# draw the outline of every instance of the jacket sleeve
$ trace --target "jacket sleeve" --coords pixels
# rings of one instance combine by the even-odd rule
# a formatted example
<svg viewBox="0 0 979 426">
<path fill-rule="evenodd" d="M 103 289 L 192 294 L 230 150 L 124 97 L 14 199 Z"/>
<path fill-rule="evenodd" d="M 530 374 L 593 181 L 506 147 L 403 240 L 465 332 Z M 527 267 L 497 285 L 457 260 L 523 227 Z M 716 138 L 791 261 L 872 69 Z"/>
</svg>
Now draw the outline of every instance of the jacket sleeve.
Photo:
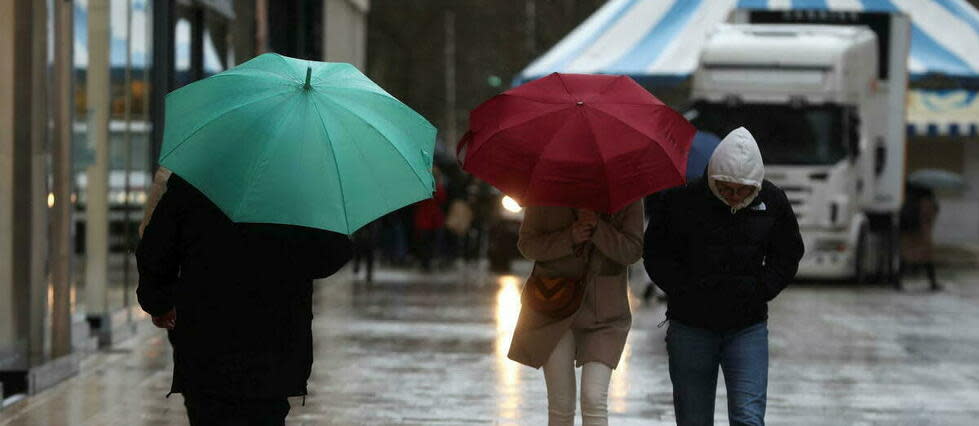
<svg viewBox="0 0 979 426">
<path fill-rule="evenodd" d="M 679 252 L 676 248 L 681 246 L 682 242 L 674 240 L 674 234 L 669 232 L 670 227 L 669 200 L 663 192 L 647 198 L 650 203 L 648 210 L 650 217 L 645 235 L 644 254 L 644 265 L 649 276 L 657 286 L 670 296 L 675 296 L 683 288 L 688 277 L 683 263 L 678 256 Z"/>
<path fill-rule="evenodd" d="M 783 192 L 778 190 L 779 203 L 783 206 L 772 231 L 772 238 L 767 246 L 765 264 L 762 268 L 759 279 L 762 288 L 758 297 L 767 302 L 773 299 L 787 286 L 797 273 L 799 263 L 804 253 L 804 246 L 797 220 L 791 205 Z"/>
<path fill-rule="evenodd" d="M 574 254 L 571 226 L 551 232 L 540 232 L 541 225 L 546 219 L 542 210 L 535 207 L 528 207 L 525 212 L 524 218 L 519 231 L 518 244 L 518 249 L 525 258 L 535 261 L 547 261 L 562 258 Z"/>
<path fill-rule="evenodd" d="M 180 259 L 178 240 L 179 221 L 178 212 L 180 201 L 175 191 L 166 191 L 159 200 L 145 229 L 136 251 L 137 266 L 139 274 L 138 285 L 136 290 L 138 302 L 144 311 L 153 316 L 160 316 L 170 311 L 174 307 L 173 292 L 179 275 Z"/>
<path fill-rule="evenodd" d="M 644 213 L 643 202 L 640 200 L 627 206 L 622 213 L 621 225 L 617 227 L 602 219 L 598 221 L 592 240 L 597 249 L 610 259 L 622 265 L 631 265 L 640 259 L 643 254 L 643 225 Z"/>
</svg>

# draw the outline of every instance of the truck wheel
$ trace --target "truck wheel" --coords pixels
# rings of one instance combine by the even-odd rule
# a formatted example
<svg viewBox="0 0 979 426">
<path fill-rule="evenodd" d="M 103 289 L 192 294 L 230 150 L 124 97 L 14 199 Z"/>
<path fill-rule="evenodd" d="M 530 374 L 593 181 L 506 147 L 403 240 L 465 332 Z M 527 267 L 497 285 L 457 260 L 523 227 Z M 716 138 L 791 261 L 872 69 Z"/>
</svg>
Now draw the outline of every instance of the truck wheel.
<svg viewBox="0 0 979 426">
<path fill-rule="evenodd" d="M 887 273 L 888 283 L 892 284 L 898 291 L 902 290 L 902 271 L 900 245 L 900 230 L 896 223 L 889 229 L 887 244 L 887 260 L 888 264 Z"/>
<path fill-rule="evenodd" d="M 868 227 L 865 225 L 860 227 L 855 253 L 854 278 L 855 284 L 867 284 L 870 273 L 868 269 L 872 266 L 870 261 L 871 241 Z"/>
</svg>

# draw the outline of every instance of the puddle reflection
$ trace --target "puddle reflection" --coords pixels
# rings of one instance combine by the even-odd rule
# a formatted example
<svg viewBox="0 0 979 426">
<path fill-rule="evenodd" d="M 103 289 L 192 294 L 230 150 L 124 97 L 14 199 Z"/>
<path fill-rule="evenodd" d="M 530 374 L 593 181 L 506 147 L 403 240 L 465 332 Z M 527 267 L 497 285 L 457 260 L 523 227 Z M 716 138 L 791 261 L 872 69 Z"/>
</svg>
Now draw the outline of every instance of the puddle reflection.
<svg viewBox="0 0 979 426">
<path fill-rule="evenodd" d="M 519 371 L 520 365 L 508 359 L 507 355 L 510 343 L 520 310 L 520 279 L 512 275 L 505 275 L 498 278 L 499 287 L 495 312 L 496 322 L 496 351 L 497 385 L 498 393 L 501 397 L 498 403 L 498 414 L 501 419 L 516 419 L 520 393 L 519 384 L 520 380 Z"/>
<path fill-rule="evenodd" d="M 631 335 L 625 345 L 617 368 L 613 370 L 608 397 L 609 412 L 626 412 L 628 408 L 627 404 L 630 387 L 629 376 L 629 369 L 632 352 Z M 635 312 L 639 302 L 632 290 L 631 285 L 628 289 L 628 296 L 631 310 Z"/>
</svg>

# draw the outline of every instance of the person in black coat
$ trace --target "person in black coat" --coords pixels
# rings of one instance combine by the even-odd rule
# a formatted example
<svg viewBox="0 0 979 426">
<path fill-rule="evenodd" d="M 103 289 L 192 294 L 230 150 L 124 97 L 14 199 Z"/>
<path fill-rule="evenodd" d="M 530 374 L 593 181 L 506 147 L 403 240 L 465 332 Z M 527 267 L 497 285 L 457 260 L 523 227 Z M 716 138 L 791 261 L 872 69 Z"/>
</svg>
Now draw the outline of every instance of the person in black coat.
<svg viewBox="0 0 979 426">
<path fill-rule="evenodd" d="M 723 370 L 728 391 L 729 417 L 732 425 L 763 425 L 767 394 L 768 356 L 767 304 L 785 288 L 796 274 L 804 249 L 796 217 L 783 191 L 765 179 L 762 159 L 754 139 L 746 129 L 739 128 L 726 137 L 714 152 L 704 179 L 655 194 L 649 200 L 649 224 L 645 235 L 644 262 L 649 276 L 667 295 L 667 345 L 678 425 L 713 425 L 718 366 Z"/>
<path fill-rule="evenodd" d="M 282 425 L 289 410 L 288 396 L 305 396 L 312 363 L 312 280 L 332 275 L 351 258 L 351 244 L 345 235 L 316 229 L 285 225 L 234 223 L 204 195 L 178 175 L 173 174 L 145 229 L 136 253 L 139 275 L 138 302 L 158 327 L 168 328 L 174 351 L 174 372 L 171 393 L 183 393 L 191 425 Z"/>
<path fill-rule="evenodd" d="M 900 273 L 903 277 L 907 273 L 923 267 L 929 280 L 931 291 L 939 291 L 941 287 L 936 278 L 933 253 L 934 252 L 933 231 L 939 208 L 936 196 L 931 188 L 909 182 L 905 186 L 905 200 L 900 211 L 901 251 Z M 901 291 L 901 284 L 898 280 L 896 284 L 897 289 Z"/>
</svg>

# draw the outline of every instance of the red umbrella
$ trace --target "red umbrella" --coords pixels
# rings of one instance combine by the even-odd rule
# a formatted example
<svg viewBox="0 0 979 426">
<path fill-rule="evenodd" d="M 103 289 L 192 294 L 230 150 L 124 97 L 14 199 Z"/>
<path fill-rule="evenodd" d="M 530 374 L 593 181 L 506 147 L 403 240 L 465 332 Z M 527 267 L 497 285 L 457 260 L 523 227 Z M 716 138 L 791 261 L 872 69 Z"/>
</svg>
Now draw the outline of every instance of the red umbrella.
<svg viewBox="0 0 979 426">
<path fill-rule="evenodd" d="M 626 76 L 567 74 L 555 73 L 494 96 L 470 113 L 470 129 L 459 145 L 459 153 L 465 170 L 495 186 L 526 205 L 555 205 L 590 209 L 599 212 L 612 213 L 648 194 L 684 183 L 688 152 L 696 129 L 680 115 Z"/>
</svg>

